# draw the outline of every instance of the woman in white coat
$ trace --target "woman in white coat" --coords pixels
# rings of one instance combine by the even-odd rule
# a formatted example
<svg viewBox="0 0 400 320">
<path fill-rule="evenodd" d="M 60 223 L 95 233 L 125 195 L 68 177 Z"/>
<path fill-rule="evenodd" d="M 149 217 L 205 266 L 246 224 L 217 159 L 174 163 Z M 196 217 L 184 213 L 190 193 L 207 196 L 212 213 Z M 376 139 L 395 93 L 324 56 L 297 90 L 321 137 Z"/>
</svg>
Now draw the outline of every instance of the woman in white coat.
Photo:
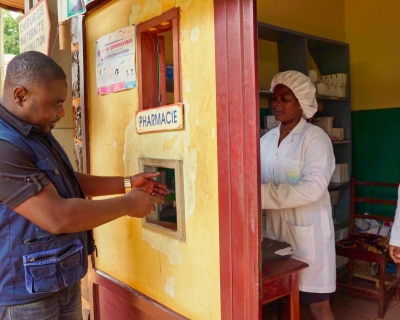
<svg viewBox="0 0 400 320">
<path fill-rule="evenodd" d="M 308 263 L 309 267 L 301 271 L 299 275 L 300 301 L 306 303 L 312 319 L 325 320 L 334 319 L 329 302 L 330 294 L 336 290 L 336 276 L 334 232 L 328 185 L 335 167 L 335 160 L 331 141 L 326 133 L 320 128 L 304 121 L 314 115 L 317 110 L 317 103 L 315 97 L 315 88 L 308 76 L 296 71 L 279 72 L 271 82 L 272 106 L 276 120 L 281 122 L 280 126 L 269 131 L 261 139 L 260 153 L 261 161 L 261 189 L 262 209 L 266 209 L 265 214 L 264 236 L 273 239 L 289 243 L 293 249 L 293 257 Z M 279 314 L 282 314 L 285 307 L 281 306 Z"/>
</svg>

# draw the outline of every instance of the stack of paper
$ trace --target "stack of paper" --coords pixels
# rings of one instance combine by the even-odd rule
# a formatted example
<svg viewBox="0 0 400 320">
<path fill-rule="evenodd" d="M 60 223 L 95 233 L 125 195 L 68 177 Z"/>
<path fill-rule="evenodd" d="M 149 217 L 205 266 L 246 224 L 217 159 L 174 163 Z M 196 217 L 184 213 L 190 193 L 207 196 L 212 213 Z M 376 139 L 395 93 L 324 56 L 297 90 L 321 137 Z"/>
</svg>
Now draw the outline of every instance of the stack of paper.
<svg viewBox="0 0 400 320">
<path fill-rule="evenodd" d="M 293 251 L 291 247 L 286 247 L 288 248 L 281 249 L 275 252 L 275 254 L 276 254 L 283 256 L 290 255 L 294 252 Z"/>
</svg>

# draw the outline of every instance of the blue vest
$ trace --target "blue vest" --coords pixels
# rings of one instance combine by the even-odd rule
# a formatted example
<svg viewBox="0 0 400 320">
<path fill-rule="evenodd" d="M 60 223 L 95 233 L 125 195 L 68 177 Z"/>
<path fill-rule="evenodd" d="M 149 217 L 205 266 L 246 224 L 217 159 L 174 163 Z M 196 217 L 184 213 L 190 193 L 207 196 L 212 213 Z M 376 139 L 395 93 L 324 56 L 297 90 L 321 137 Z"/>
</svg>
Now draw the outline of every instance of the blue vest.
<svg viewBox="0 0 400 320">
<path fill-rule="evenodd" d="M 86 274 L 88 265 L 88 254 L 93 252 L 94 242 L 90 231 L 55 235 L 40 228 L 4 204 L 0 202 L 0 237 L 1 241 L 0 252 L 0 305 L 12 305 L 31 302 L 53 294 L 76 283 Z M 53 184 L 62 198 L 75 198 L 76 196 L 68 180 L 56 158 L 49 149 L 33 136 L 24 137 L 0 118 L 0 139 L 8 141 L 13 144 L 20 150 L 28 155 L 40 170 L 45 174 Z M 74 172 L 66 154 L 50 132 L 48 136 L 52 143 L 56 145 L 66 165 Z"/>
</svg>

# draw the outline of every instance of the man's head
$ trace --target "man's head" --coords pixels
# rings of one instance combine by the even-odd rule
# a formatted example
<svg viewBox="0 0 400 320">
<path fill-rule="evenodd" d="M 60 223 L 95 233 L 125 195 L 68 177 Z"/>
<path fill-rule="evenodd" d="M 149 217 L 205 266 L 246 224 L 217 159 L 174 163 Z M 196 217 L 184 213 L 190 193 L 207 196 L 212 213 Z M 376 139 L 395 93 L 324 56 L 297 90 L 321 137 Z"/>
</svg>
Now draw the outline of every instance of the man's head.
<svg viewBox="0 0 400 320">
<path fill-rule="evenodd" d="M 48 133 L 55 125 L 58 120 L 65 115 L 63 104 L 67 97 L 68 91 L 68 86 L 65 73 L 59 65 L 49 57 L 39 52 L 33 51 L 28 51 L 13 58 L 8 65 L 4 85 L 3 96 L 1 102 L 5 108 L 19 118 L 26 122 L 40 127 L 43 133 Z"/>
</svg>

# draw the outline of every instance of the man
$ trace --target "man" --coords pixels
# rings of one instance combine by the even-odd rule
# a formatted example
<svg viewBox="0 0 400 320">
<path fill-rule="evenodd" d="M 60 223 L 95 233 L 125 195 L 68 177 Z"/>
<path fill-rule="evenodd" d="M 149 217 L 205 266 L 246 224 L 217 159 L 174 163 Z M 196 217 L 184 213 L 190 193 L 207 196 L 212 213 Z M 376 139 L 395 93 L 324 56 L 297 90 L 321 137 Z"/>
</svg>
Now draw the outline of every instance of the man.
<svg viewBox="0 0 400 320">
<path fill-rule="evenodd" d="M 121 177 L 103 177 L 74 172 L 66 154 L 50 132 L 65 113 L 63 104 L 69 94 L 65 73 L 52 59 L 38 52 L 30 51 L 14 57 L 8 65 L 0 107 L 0 234 L 3 243 L 0 249 L 0 319 L 66 319 L 71 320 L 82 319 L 79 281 L 87 272 L 88 256 L 95 248 L 90 229 L 126 215 L 141 218 L 155 209 L 155 204 L 161 203 L 167 191 L 166 186 L 153 180 L 160 173 L 144 173 L 125 179 Z M 88 200 L 84 197 L 90 197 L 125 193 L 125 187 L 132 188 L 123 196 L 102 200 Z"/>
</svg>

